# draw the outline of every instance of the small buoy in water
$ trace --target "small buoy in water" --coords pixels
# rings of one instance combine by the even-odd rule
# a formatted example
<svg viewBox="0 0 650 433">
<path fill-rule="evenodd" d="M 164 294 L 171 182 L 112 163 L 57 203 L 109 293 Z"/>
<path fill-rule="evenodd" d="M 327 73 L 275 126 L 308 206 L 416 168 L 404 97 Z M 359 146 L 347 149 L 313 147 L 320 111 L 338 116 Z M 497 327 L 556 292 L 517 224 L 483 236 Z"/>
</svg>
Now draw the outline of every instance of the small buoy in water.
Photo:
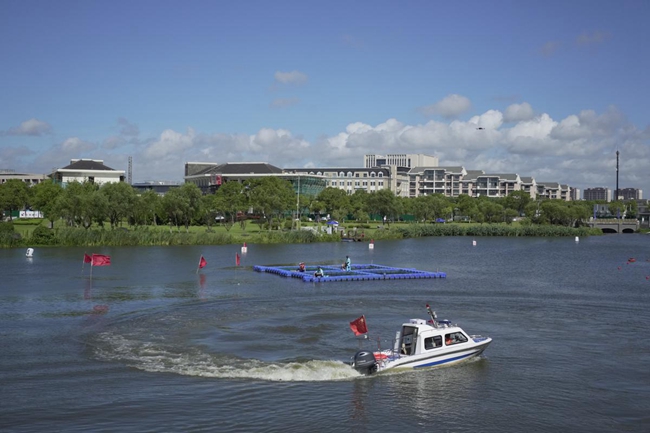
<svg viewBox="0 0 650 433">
<path fill-rule="evenodd" d="M 473 246 L 476 246 L 477 245 L 476 240 L 473 240 L 472 243 Z"/>
<path fill-rule="evenodd" d="M 579 238 L 577 235 L 575 238 L 575 242 L 579 242 Z"/>
<path fill-rule="evenodd" d="M 374 249 L 374 239 L 371 239 L 369 245 L 369 249 Z"/>
<path fill-rule="evenodd" d="M 242 247 L 241 246 L 241 251 L 242 253 L 246 253 L 247 251 L 247 245 L 245 241 Z"/>
<path fill-rule="evenodd" d="M 26 257 L 30 258 L 34 256 L 33 255 L 34 249 L 32 248 L 28 248 L 26 252 Z"/>
</svg>

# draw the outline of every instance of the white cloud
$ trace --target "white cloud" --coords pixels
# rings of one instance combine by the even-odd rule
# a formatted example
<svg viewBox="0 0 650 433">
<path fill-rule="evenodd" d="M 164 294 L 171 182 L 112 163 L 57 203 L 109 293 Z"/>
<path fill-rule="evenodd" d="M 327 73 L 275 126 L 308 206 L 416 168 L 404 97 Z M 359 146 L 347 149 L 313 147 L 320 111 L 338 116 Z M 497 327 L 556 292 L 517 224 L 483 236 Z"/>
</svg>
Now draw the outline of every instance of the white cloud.
<svg viewBox="0 0 650 433">
<path fill-rule="evenodd" d="M 46 122 L 33 118 L 26 121 L 22 122 L 19 126 L 10 128 L 6 133 L 6 135 L 15 136 L 39 136 L 47 134 L 53 131 L 51 125 Z"/>
<path fill-rule="evenodd" d="M 121 137 L 108 137 L 101 148 L 78 137 L 72 137 L 39 154 L 39 158 L 25 171 L 49 173 L 52 167 L 67 165 L 72 158 L 103 158 L 109 166 L 124 167 L 127 156 L 133 155 L 133 179 L 182 180 L 185 161 L 228 162 L 267 162 L 282 168 L 301 167 L 362 167 L 364 154 L 419 153 L 437 156 L 442 166 L 461 166 L 473 170 L 479 169 L 493 173 L 516 173 L 543 181 L 554 181 L 578 187 L 613 186 L 615 179 L 615 150 L 621 151 L 620 183 L 626 187 L 635 187 L 650 191 L 650 178 L 647 174 L 650 163 L 650 130 L 641 130 L 631 123 L 613 106 L 601 113 L 588 109 L 556 120 L 545 112 L 526 119 L 530 111 L 523 103 L 510 110 L 511 123 L 505 123 L 506 115 L 495 108 L 473 116 L 466 121 L 456 119 L 452 121 L 430 120 L 421 124 L 407 124 L 393 117 L 376 124 L 352 122 L 338 132 L 309 141 L 286 128 L 261 128 L 252 134 L 200 133 L 189 127 L 184 133 L 169 128 L 155 138 L 124 144 Z M 19 169 L 33 149 L 7 147 L 0 149 L 0 166 Z"/>
<path fill-rule="evenodd" d="M 513 104 L 507 107 L 505 111 L 503 116 L 504 122 L 516 122 L 524 120 L 529 120 L 533 118 L 535 114 L 530 104 L 526 102 L 520 104 Z"/>
<path fill-rule="evenodd" d="M 467 111 L 471 108 L 471 102 L 467 97 L 456 94 L 451 94 L 434 104 L 420 108 L 420 112 L 428 116 L 435 115 L 439 115 L 445 118 L 454 118 Z"/>
<path fill-rule="evenodd" d="M 498 129 L 503 123 L 503 115 L 500 111 L 496 110 L 490 110 L 485 113 L 479 116 L 475 116 L 470 119 L 468 123 L 475 125 L 482 128 L 489 129 Z"/>
<path fill-rule="evenodd" d="M 34 166 L 44 173 L 50 173 L 54 167 L 62 167 L 68 165 L 71 159 L 80 158 L 87 158 L 104 159 L 103 155 L 96 153 L 97 146 L 93 143 L 82 139 L 78 137 L 71 137 L 66 139 L 62 142 L 54 145 L 44 152 L 40 154 L 35 161 Z"/>
<path fill-rule="evenodd" d="M 76 152 L 80 153 L 94 148 L 93 144 L 85 141 L 77 137 L 71 137 L 62 142 L 60 146 L 60 150 L 65 153 L 72 153 Z"/>
<path fill-rule="evenodd" d="M 308 76 L 300 71 L 294 70 L 295 71 L 288 72 L 276 71 L 274 75 L 274 79 L 276 83 L 287 84 L 300 85 L 305 84 L 308 80 Z"/>
<path fill-rule="evenodd" d="M 149 145 L 144 152 L 145 157 L 152 160 L 164 159 L 171 154 L 183 153 L 185 149 L 192 147 L 195 134 L 193 128 L 188 128 L 187 134 L 183 134 L 169 129 L 164 131 L 160 136 L 159 139 Z"/>
</svg>

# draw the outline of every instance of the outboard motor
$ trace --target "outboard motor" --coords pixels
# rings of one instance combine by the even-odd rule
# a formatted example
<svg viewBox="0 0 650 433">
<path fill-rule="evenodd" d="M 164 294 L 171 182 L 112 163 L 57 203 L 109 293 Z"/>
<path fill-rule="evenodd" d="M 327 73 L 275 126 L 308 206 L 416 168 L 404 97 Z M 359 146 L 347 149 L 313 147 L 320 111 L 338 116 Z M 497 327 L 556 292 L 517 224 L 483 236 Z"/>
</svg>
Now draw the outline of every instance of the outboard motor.
<svg viewBox="0 0 650 433">
<path fill-rule="evenodd" d="M 360 373 L 366 375 L 374 374 L 377 370 L 377 363 L 373 353 L 365 350 L 361 350 L 356 353 L 353 358 L 352 367 Z"/>
</svg>

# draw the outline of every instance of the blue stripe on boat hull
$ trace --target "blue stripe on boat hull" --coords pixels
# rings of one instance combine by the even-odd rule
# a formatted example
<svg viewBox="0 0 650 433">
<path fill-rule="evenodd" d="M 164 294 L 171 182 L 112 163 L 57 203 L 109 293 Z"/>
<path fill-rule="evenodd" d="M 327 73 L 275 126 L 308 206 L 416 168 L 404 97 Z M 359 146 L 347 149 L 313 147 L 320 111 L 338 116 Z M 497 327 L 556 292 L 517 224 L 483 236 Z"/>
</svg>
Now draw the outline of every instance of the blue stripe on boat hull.
<svg viewBox="0 0 650 433">
<path fill-rule="evenodd" d="M 430 367 L 443 364 L 457 361 L 470 357 L 479 355 L 482 351 L 481 349 L 481 351 L 469 353 L 470 354 L 462 355 L 457 357 L 451 358 L 446 359 L 416 366 L 412 367 L 415 369 L 416 368 L 421 368 Z"/>
</svg>

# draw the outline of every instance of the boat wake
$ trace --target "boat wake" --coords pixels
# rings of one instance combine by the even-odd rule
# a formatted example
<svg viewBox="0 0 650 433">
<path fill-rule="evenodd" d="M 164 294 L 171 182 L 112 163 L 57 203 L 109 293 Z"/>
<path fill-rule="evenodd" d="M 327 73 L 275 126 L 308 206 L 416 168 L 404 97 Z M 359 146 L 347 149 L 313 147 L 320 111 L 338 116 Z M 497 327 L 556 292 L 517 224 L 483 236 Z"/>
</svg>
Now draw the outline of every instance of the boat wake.
<svg viewBox="0 0 650 433">
<path fill-rule="evenodd" d="M 282 362 L 266 362 L 254 359 L 242 359 L 229 355 L 209 354 L 201 351 L 197 348 L 184 348 L 183 353 L 159 343 L 144 342 L 130 339 L 110 332 L 105 332 L 97 335 L 97 342 L 92 346 L 95 357 L 100 360 L 124 363 L 128 366 L 149 372 L 171 373 L 180 375 L 230 379 L 250 379 L 272 381 L 281 381 L 306 382 L 346 380 L 361 376 L 348 365 L 340 361 L 330 361 L 314 360 Z"/>
</svg>

